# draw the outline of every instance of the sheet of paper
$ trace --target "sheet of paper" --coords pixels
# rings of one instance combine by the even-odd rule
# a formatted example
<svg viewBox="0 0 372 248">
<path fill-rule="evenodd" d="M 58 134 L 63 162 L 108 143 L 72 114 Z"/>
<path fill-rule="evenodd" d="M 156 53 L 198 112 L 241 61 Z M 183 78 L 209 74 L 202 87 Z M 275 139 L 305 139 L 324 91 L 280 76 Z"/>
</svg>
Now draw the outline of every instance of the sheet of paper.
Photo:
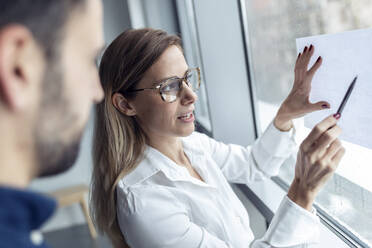
<svg viewBox="0 0 372 248">
<path fill-rule="evenodd" d="M 310 97 L 310 101 L 313 102 L 324 100 L 329 102 L 331 106 L 331 110 L 324 110 L 315 112 L 305 117 L 305 126 L 312 129 L 316 124 L 329 115 L 336 112 L 353 78 L 357 75 L 358 77 L 355 87 L 343 111 L 339 124 L 343 131 L 340 137 L 343 140 L 372 149 L 372 29 L 363 29 L 334 34 L 305 37 L 296 39 L 297 51 L 301 53 L 304 47 L 313 44 L 315 48 L 315 52 L 309 65 L 309 69 L 318 57 L 322 55 L 323 61 L 322 65 L 316 73 L 313 79 Z"/>
</svg>

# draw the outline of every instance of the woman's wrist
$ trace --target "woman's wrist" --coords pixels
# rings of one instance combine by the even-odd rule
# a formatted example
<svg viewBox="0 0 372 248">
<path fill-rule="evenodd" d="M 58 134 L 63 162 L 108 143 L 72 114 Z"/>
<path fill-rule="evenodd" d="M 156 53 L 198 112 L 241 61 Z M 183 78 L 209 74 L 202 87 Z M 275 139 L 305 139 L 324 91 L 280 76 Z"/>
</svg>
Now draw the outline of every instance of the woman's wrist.
<svg viewBox="0 0 372 248">
<path fill-rule="evenodd" d="M 287 197 L 290 199 L 298 205 L 307 210 L 311 212 L 312 210 L 312 205 L 314 201 L 315 197 L 315 194 L 306 189 L 302 188 L 300 185 L 299 181 L 295 179 L 292 183 L 288 191 Z"/>
<path fill-rule="evenodd" d="M 293 127 L 293 123 L 292 120 L 281 119 L 280 117 L 276 116 L 274 120 L 274 126 L 279 130 L 284 132 L 288 131 Z"/>
<path fill-rule="evenodd" d="M 282 105 L 279 109 L 275 118 L 274 119 L 274 126 L 281 131 L 289 131 L 293 126 L 292 118 L 286 113 L 285 106 Z"/>
</svg>

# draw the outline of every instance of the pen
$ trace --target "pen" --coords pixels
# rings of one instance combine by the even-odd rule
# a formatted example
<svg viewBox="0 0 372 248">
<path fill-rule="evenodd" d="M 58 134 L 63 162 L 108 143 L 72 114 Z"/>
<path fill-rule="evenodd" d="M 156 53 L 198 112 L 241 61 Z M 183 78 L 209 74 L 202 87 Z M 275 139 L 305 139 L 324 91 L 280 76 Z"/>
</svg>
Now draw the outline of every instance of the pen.
<svg viewBox="0 0 372 248">
<path fill-rule="evenodd" d="M 337 115 L 341 115 L 342 112 L 351 94 L 351 92 L 352 92 L 355 85 L 356 81 L 358 77 L 359 76 L 355 76 L 348 89 L 338 109 L 336 113 Z"/>
</svg>

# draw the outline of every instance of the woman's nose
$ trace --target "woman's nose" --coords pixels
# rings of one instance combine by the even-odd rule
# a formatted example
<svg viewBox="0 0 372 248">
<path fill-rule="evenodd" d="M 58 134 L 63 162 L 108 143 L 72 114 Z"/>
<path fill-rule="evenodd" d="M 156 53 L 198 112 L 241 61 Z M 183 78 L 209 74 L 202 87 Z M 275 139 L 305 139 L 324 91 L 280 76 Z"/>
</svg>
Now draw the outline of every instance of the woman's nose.
<svg viewBox="0 0 372 248">
<path fill-rule="evenodd" d="M 196 93 L 184 82 L 183 81 L 183 86 L 181 92 L 181 97 L 180 95 L 181 100 L 181 104 L 184 105 L 188 105 L 194 103 L 197 99 L 198 98 Z"/>
</svg>

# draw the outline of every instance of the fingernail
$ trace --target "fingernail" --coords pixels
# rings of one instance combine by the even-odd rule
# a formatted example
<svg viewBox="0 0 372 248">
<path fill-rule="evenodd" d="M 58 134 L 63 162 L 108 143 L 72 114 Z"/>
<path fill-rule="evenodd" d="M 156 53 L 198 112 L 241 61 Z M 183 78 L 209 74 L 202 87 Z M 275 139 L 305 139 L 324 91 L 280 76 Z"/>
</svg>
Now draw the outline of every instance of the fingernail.
<svg viewBox="0 0 372 248">
<path fill-rule="evenodd" d="M 316 62 L 320 61 L 321 57 L 322 56 L 319 56 Z"/>
<path fill-rule="evenodd" d="M 334 118 L 338 120 L 341 116 L 341 114 L 339 113 L 337 113 L 333 115 Z"/>
<path fill-rule="evenodd" d="M 323 104 L 321 107 L 325 109 L 330 107 L 326 104 Z"/>
<path fill-rule="evenodd" d="M 300 57 L 301 53 L 299 53 L 298 55 L 298 59 Z"/>
<path fill-rule="evenodd" d="M 303 51 L 304 52 L 306 52 L 307 48 L 307 47 L 306 45 Z"/>
<path fill-rule="evenodd" d="M 313 45 L 311 43 L 309 50 L 311 51 L 313 47 Z"/>
</svg>

